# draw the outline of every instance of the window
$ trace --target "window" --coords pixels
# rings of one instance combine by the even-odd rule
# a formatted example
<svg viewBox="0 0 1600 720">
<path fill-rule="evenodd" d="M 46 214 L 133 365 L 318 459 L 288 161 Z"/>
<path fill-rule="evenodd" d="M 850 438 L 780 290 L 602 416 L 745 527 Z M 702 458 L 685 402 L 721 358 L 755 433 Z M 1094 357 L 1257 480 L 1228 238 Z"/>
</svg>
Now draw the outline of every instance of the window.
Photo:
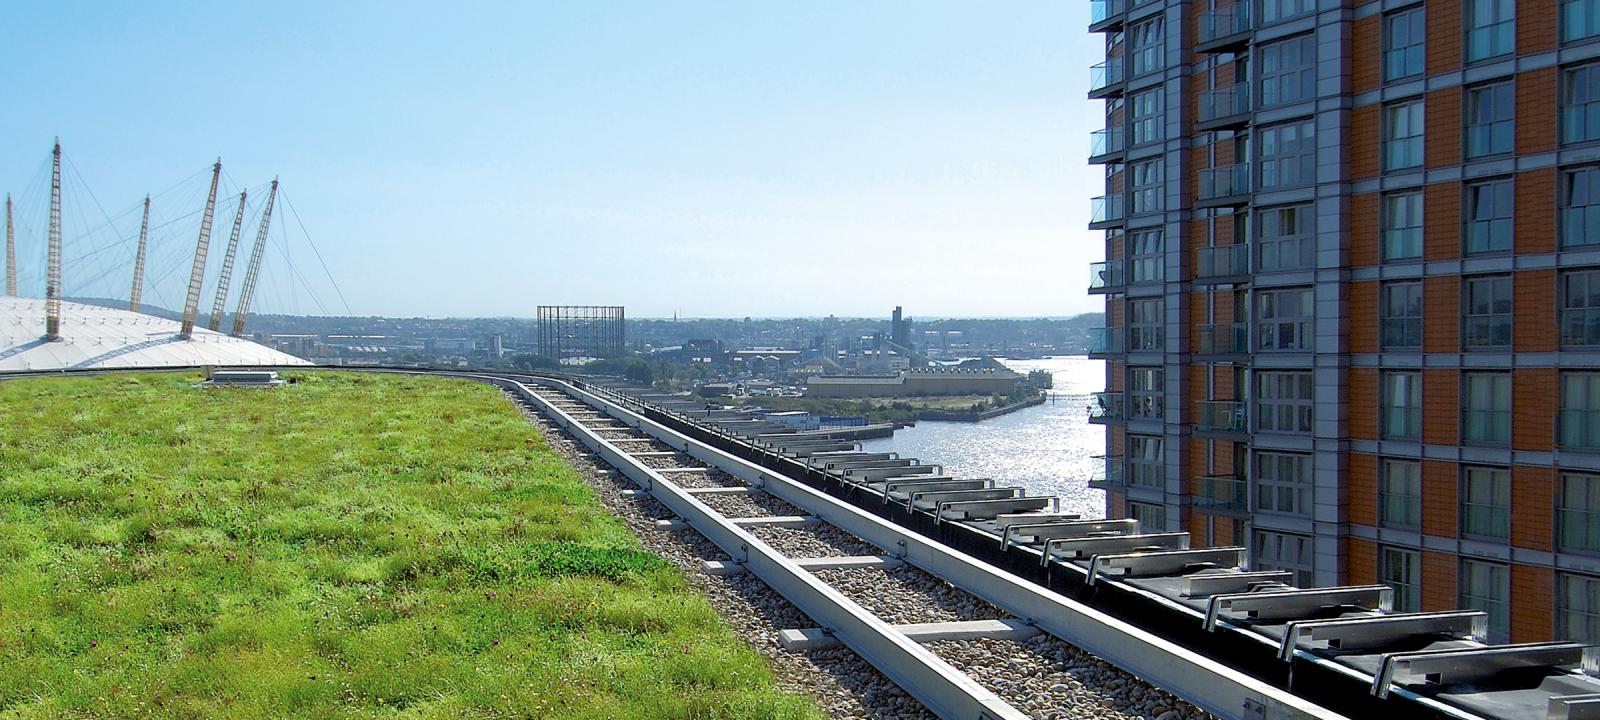
<svg viewBox="0 0 1600 720">
<path fill-rule="evenodd" d="M 1382 376 L 1382 401 L 1381 434 L 1384 439 L 1419 439 L 1420 435 L 1422 389 L 1420 372 L 1385 372 Z"/>
<path fill-rule="evenodd" d="M 1586 474 L 1562 473 L 1557 515 L 1557 546 L 1562 551 L 1600 552 L 1600 476 Z"/>
<path fill-rule="evenodd" d="M 1132 130 L 1132 145 L 1139 145 L 1160 140 L 1163 134 L 1162 119 L 1162 93 L 1160 87 L 1132 95 L 1130 99 Z"/>
<path fill-rule="evenodd" d="M 1133 26 L 1130 32 L 1131 41 L 1132 75 L 1136 76 L 1162 68 L 1164 65 L 1162 53 L 1163 47 L 1163 26 L 1162 17 L 1158 16 L 1150 20 Z"/>
<path fill-rule="evenodd" d="M 1166 527 L 1166 514 L 1162 505 L 1133 501 L 1128 501 L 1128 517 L 1137 521 L 1139 532 L 1157 532 L 1164 531 Z"/>
<path fill-rule="evenodd" d="M 1260 106 L 1267 107 L 1309 100 L 1315 96 L 1316 53 L 1314 36 L 1303 35 L 1283 41 L 1261 45 L 1258 51 L 1261 87 Z"/>
<path fill-rule="evenodd" d="M 1511 377 L 1506 373 L 1480 372 L 1465 373 L 1465 395 L 1463 407 L 1463 439 L 1468 442 L 1507 443 L 1510 439 L 1510 427 Z"/>
<path fill-rule="evenodd" d="M 1423 196 L 1421 192 L 1390 193 L 1384 197 L 1383 208 L 1382 255 L 1385 260 L 1420 258 L 1422 254 L 1423 226 L 1422 208 Z"/>
<path fill-rule="evenodd" d="M 1467 0 L 1467 61 L 1476 61 L 1510 53 L 1515 49 L 1515 0 Z"/>
<path fill-rule="evenodd" d="M 1600 578 L 1559 572 L 1557 595 L 1557 638 L 1591 644 L 1600 643 Z"/>
<path fill-rule="evenodd" d="M 1600 372 L 1562 372 L 1561 377 L 1561 392 L 1559 430 L 1559 445 L 1565 448 L 1600 448 Z"/>
<path fill-rule="evenodd" d="M 1559 307 L 1560 342 L 1563 347 L 1600 345 L 1600 270 L 1585 270 L 1566 273 L 1561 277 Z"/>
<path fill-rule="evenodd" d="M 1600 34 L 1600 0 L 1562 0 L 1560 19 L 1561 41 L 1566 42 L 1593 37 Z"/>
<path fill-rule="evenodd" d="M 1424 109 L 1423 101 L 1417 100 L 1388 106 L 1384 110 L 1383 166 L 1385 170 L 1392 170 L 1419 167 L 1423 164 Z"/>
<path fill-rule="evenodd" d="M 1466 188 L 1466 250 L 1467 254 L 1510 251 L 1512 247 L 1514 199 L 1511 179 L 1500 179 L 1486 182 L 1470 184 Z"/>
<path fill-rule="evenodd" d="M 1159 298 L 1132 300 L 1128 302 L 1129 316 L 1129 340 L 1128 347 L 1130 352 L 1161 351 L 1164 345 L 1163 300 Z"/>
<path fill-rule="evenodd" d="M 1560 238 L 1562 247 L 1574 247 L 1600 243 L 1600 167 L 1589 167 L 1563 173 L 1560 194 L 1561 215 L 1560 220 Z"/>
<path fill-rule="evenodd" d="M 1562 74 L 1561 97 L 1561 142 L 1566 143 L 1576 143 L 1600 139 L 1600 64 L 1592 64 L 1567 70 Z"/>
<path fill-rule="evenodd" d="M 1381 345 L 1383 350 L 1413 349 L 1422 347 L 1422 311 L 1423 287 L 1421 281 L 1388 282 L 1381 287 L 1380 319 Z"/>
<path fill-rule="evenodd" d="M 1463 467 L 1461 494 L 1461 533 L 1469 536 L 1493 538 L 1508 538 L 1509 533 L 1510 479 L 1508 470 L 1499 468 L 1472 467 Z"/>
<path fill-rule="evenodd" d="M 1258 511 L 1296 515 L 1310 516 L 1312 511 L 1311 455 L 1271 452 L 1258 452 L 1257 456 L 1256 497 Z"/>
<path fill-rule="evenodd" d="M 1162 207 L 1162 161 L 1158 158 L 1145 161 L 1132 163 L 1129 167 L 1132 193 L 1132 212 L 1136 214 L 1160 211 Z"/>
<path fill-rule="evenodd" d="M 1265 128 L 1260 133 L 1260 189 L 1265 190 L 1310 185 L 1315 179 L 1315 139 L 1314 120 L 1306 120 Z"/>
<path fill-rule="evenodd" d="M 1471 158 L 1512 152 L 1514 145 L 1515 96 L 1511 82 L 1503 82 L 1490 85 L 1468 88 L 1467 93 L 1466 157 Z"/>
<path fill-rule="evenodd" d="M 1383 76 L 1386 82 L 1423 74 L 1425 70 L 1425 48 L 1426 30 L 1423 9 L 1418 7 L 1389 15 L 1384 20 L 1384 57 Z"/>
<path fill-rule="evenodd" d="M 1294 17 L 1311 12 L 1315 6 L 1315 0 L 1262 0 L 1262 22 L 1270 23 Z"/>
<path fill-rule="evenodd" d="M 1312 543 L 1309 537 L 1297 535 L 1258 530 L 1255 534 L 1254 570 L 1290 571 L 1294 574 L 1292 583 L 1299 587 L 1311 587 L 1314 583 Z"/>
<path fill-rule="evenodd" d="M 1128 440 L 1130 471 L 1130 485 L 1159 488 L 1163 486 L 1165 462 L 1162 456 L 1163 439 L 1159 436 L 1137 435 L 1129 434 Z"/>
<path fill-rule="evenodd" d="M 1258 227 L 1260 252 L 1258 271 L 1273 271 L 1307 269 L 1314 266 L 1315 239 L 1312 206 L 1306 205 L 1262 209 L 1259 214 Z"/>
<path fill-rule="evenodd" d="M 1464 344 L 1468 349 L 1481 348 L 1505 348 L 1511 345 L 1512 301 L 1512 279 L 1508 276 L 1471 277 L 1465 280 L 1466 286 L 1464 329 Z"/>
<path fill-rule="evenodd" d="M 1490 640 L 1494 642 L 1504 642 L 1509 630 L 1509 616 L 1507 599 L 1509 594 L 1509 574 L 1507 566 L 1496 563 L 1463 559 L 1459 580 L 1460 595 L 1458 604 L 1464 609 L 1485 611 L 1488 615 L 1488 625 Z"/>
<path fill-rule="evenodd" d="M 1274 371 L 1259 373 L 1259 391 L 1257 395 L 1257 430 L 1265 432 L 1307 433 L 1312 431 L 1313 408 L 1313 380 L 1310 371 Z"/>
<path fill-rule="evenodd" d="M 1420 523 L 1420 462 L 1406 460 L 1383 459 L 1380 469 L 1380 498 L 1379 521 L 1382 526 L 1416 528 Z"/>
<path fill-rule="evenodd" d="M 1393 612 L 1417 612 L 1420 608 L 1420 555 L 1417 551 L 1391 547 L 1381 547 L 1379 557 L 1379 577 L 1381 583 L 1393 589 L 1394 593 Z"/>
<path fill-rule="evenodd" d="M 1160 419 L 1163 415 L 1164 397 L 1163 377 L 1164 371 L 1160 368 L 1133 367 L 1129 369 L 1130 381 L 1130 418 Z"/>
<path fill-rule="evenodd" d="M 1262 350 L 1312 350 L 1312 332 L 1314 313 L 1311 289 L 1284 289 L 1280 290 L 1264 290 L 1258 293 L 1258 348 Z"/>
<path fill-rule="evenodd" d="M 1131 283 L 1158 282 L 1162 280 L 1163 274 L 1162 254 L 1163 250 L 1162 243 L 1163 231 L 1159 229 L 1132 231 L 1127 234 L 1127 242 L 1130 259 Z"/>
</svg>

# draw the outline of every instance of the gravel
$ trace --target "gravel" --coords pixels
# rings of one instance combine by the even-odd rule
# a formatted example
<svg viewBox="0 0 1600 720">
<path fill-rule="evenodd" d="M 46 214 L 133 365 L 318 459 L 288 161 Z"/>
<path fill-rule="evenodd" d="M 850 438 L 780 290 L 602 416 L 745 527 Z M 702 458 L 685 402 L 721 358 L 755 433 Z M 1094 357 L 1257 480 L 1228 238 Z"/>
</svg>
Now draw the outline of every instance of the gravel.
<svg viewBox="0 0 1600 720">
<path fill-rule="evenodd" d="M 833 526 L 820 524 L 801 528 L 756 526 L 749 529 L 756 537 L 790 558 L 839 557 L 883 554 L 881 550 L 850 535 Z"/>
<path fill-rule="evenodd" d="M 731 518 L 764 517 L 779 515 L 804 515 L 802 511 L 786 502 L 765 493 L 758 492 L 751 494 L 731 495 L 709 494 L 698 495 L 698 499 L 723 516 Z"/>
<path fill-rule="evenodd" d="M 1214 717 L 1056 638 L 1042 635 L 1020 642 L 998 640 L 938 641 L 927 646 L 943 659 L 1030 716 L 1042 720 L 1065 720 L 1069 718 L 1168 720 L 1208 720 Z"/>
<path fill-rule="evenodd" d="M 997 619 L 1009 617 L 992 605 L 971 595 L 926 572 L 911 566 L 901 566 L 890 570 L 872 569 L 841 569 L 819 570 L 815 574 L 851 599 L 891 623 L 921 623 Z"/>
</svg>

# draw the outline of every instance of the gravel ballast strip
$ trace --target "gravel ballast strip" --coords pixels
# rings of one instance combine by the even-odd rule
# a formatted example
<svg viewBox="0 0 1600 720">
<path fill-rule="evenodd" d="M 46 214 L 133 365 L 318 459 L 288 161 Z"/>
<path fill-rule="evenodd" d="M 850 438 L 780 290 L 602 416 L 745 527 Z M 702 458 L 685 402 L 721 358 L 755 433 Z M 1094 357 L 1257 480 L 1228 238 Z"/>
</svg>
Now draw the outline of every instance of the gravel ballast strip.
<svg viewBox="0 0 1600 720">
<path fill-rule="evenodd" d="M 770 660 L 779 687 L 811 696 L 830 718 L 900 720 L 937 720 L 921 704 L 849 649 L 841 648 L 803 653 L 784 650 L 777 641 L 778 629 L 813 627 L 817 624 L 754 575 L 708 576 L 700 571 L 702 560 L 729 559 L 717 547 L 695 532 L 666 532 L 653 529 L 653 521 L 673 514 L 648 495 L 623 496 L 621 491 L 635 489 L 635 483 L 616 472 L 599 473 L 607 467 L 588 456 L 586 450 L 558 427 L 540 425 L 551 446 L 578 471 L 612 513 L 623 519 L 644 548 L 677 565 L 689 583 L 702 591 L 727 625 L 750 646 Z M 527 417 L 536 418 L 538 414 L 524 410 Z"/>
<path fill-rule="evenodd" d="M 850 535 L 833 526 L 820 524 L 801 528 L 759 526 L 750 528 L 751 533 L 781 553 L 793 559 L 821 557 L 839 557 L 883 554 L 881 550 Z"/>
<path fill-rule="evenodd" d="M 992 605 L 926 572 L 907 564 L 887 571 L 876 569 L 833 569 L 816 571 L 817 576 L 887 622 L 897 624 L 1001 619 L 1009 616 Z"/>
<path fill-rule="evenodd" d="M 1022 642 L 985 639 L 965 641 L 938 641 L 926 646 L 936 654 L 1025 713 L 1039 720 L 1061 720 L 1084 718 L 1099 720 L 1214 720 L 1212 716 L 1162 690 L 1156 688 L 1057 638 L 1041 635 Z"/>
<path fill-rule="evenodd" d="M 799 509 L 782 500 L 761 492 L 749 494 L 726 495 L 716 494 L 701 494 L 697 498 L 717 513 L 729 518 L 768 517 L 778 515 L 804 515 Z"/>
</svg>

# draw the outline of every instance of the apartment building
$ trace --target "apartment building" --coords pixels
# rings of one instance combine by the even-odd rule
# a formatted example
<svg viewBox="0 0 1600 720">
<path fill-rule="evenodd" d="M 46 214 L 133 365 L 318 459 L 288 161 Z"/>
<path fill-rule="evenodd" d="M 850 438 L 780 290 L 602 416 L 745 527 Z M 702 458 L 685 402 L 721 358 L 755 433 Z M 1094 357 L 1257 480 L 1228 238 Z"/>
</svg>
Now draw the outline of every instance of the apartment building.
<svg viewBox="0 0 1600 720">
<path fill-rule="evenodd" d="M 1558 637 L 1600 642 L 1600 0 L 1093 0 L 1090 30 L 1104 36 L 1107 60 L 1091 69 L 1091 98 L 1104 100 L 1106 125 L 1092 137 L 1092 162 L 1105 166 L 1105 194 L 1093 200 L 1091 228 L 1105 231 L 1105 261 L 1092 267 L 1090 292 L 1105 295 L 1107 320 L 1093 353 L 1108 360 L 1106 391 L 1095 398 L 1091 419 L 1109 428 L 1104 471 L 1093 483 L 1107 490 L 1109 516 L 1138 518 L 1147 528 L 1190 531 L 1197 544 L 1247 546 L 1257 568 L 1292 570 L 1301 586 L 1380 582 L 1393 586 L 1399 610 L 1483 609 L 1495 640 L 1534 641 Z"/>
</svg>

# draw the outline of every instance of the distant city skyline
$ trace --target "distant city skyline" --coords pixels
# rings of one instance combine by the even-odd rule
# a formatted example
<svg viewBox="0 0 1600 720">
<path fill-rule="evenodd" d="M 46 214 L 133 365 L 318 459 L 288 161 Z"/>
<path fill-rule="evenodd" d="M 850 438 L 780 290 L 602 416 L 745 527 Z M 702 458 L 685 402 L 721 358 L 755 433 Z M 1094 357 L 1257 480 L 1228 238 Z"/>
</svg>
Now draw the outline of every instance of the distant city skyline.
<svg viewBox="0 0 1600 720">
<path fill-rule="evenodd" d="M 1084 269 L 1102 250 L 1087 226 L 1087 188 L 1100 182 L 1100 170 L 1086 165 L 1088 132 L 1100 124 L 1082 68 L 1102 53 L 1085 31 L 1088 5 L 1032 2 L 985 10 L 955 2 L 840 3 L 677 7 L 656 3 L 475 5 L 442 13 L 425 4 L 286 4 L 265 13 L 241 6 L 151 7 L 99 4 L 15 8 L 0 32 L 0 57 L 10 69 L 8 112 L 0 117 L 0 192 L 24 195 L 55 135 L 124 237 L 138 227 L 117 212 L 206 168 L 219 153 L 231 179 L 253 188 L 278 174 L 355 314 L 395 316 L 531 316 L 537 304 L 622 304 L 636 317 L 876 317 L 901 304 L 915 317 L 1041 317 L 1094 312 Z M 67 295 L 102 294 L 103 269 L 67 274 Z M 302 299 L 262 297 L 260 312 L 320 312 Z M 193 249 L 191 236 L 162 240 L 173 263 Z M 24 237 L 23 265 L 42 254 L 42 237 Z M 200 210 L 167 205 L 168 218 Z"/>
</svg>

